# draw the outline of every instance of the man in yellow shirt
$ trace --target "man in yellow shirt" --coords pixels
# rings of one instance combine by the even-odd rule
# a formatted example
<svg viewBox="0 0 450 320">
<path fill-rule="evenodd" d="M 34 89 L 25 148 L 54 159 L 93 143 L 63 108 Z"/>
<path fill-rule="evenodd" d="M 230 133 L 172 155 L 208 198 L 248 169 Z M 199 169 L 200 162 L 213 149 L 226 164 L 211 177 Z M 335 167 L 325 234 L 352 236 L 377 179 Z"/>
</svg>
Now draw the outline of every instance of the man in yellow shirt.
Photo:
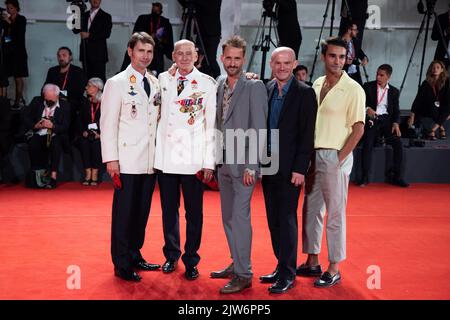
<svg viewBox="0 0 450 320">
<path fill-rule="evenodd" d="M 363 134 L 365 117 L 365 94 L 361 86 L 347 75 L 342 69 L 345 65 L 347 44 L 344 40 L 335 37 L 327 39 L 322 45 L 322 59 L 325 65 L 326 75 L 317 79 L 313 85 L 319 105 L 317 114 L 314 145 L 315 153 L 306 177 L 305 196 L 303 211 L 303 252 L 308 254 L 307 261 L 297 268 L 297 275 L 306 276 L 321 276 L 314 284 L 317 287 L 330 287 L 341 281 L 338 264 L 346 259 L 346 208 L 349 178 L 353 163 L 352 152 Z M 322 270 L 318 260 L 321 247 L 325 209 L 328 213 L 326 229 L 329 265 L 326 272 L 322 274 Z"/>
</svg>

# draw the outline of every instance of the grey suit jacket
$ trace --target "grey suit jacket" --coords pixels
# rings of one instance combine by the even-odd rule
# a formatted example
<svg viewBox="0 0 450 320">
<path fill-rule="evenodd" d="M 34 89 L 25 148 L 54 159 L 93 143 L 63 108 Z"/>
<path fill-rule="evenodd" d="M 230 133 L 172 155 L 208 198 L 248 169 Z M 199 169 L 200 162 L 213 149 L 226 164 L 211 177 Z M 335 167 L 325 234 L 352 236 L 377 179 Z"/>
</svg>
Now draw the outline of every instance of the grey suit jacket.
<svg viewBox="0 0 450 320">
<path fill-rule="evenodd" d="M 226 139 L 226 130 L 232 130 L 241 129 L 245 132 L 249 129 L 256 129 L 257 136 L 257 140 L 248 138 L 244 139 L 235 139 L 233 155 L 234 154 L 235 160 L 230 166 L 232 175 L 236 177 L 242 176 L 246 168 L 259 172 L 260 168 L 259 146 L 263 145 L 265 142 L 266 135 L 259 134 L 259 130 L 267 128 L 268 103 L 267 92 L 263 82 L 259 80 L 248 80 L 243 74 L 235 85 L 230 105 L 225 118 L 222 122 L 223 107 L 224 85 L 227 78 L 225 75 L 218 78 L 217 106 L 216 119 L 216 128 L 223 133 L 224 146 L 228 146 Z M 255 150 L 258 151 L 257 163 L 254 161 L 250 162 L 249 154 Z M 240 148 L 245 148 L 245 154 L 238 158 L 239 155 L 237 151 Z M 227 154 L 226 165 L 230 160 Z M 264 141 L 260 142 L 260 137 L 263 137 Z M 228 155 L 231 150 L 227 150 Z"/>
</svg>

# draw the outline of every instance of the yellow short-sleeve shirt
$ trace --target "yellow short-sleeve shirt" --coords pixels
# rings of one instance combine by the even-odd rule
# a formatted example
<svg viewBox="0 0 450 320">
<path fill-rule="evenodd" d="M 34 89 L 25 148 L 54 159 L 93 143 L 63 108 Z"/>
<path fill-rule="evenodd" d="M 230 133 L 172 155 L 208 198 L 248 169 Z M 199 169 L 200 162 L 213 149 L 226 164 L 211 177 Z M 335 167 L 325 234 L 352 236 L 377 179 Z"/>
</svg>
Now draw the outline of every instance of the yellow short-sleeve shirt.
<svg viewBox="0 0 450 320">
<path fill-rule="evenodd" d="M 325 80 L 325 75 L 319 78 L 312 84 L 316 94 L 318 105 L 318 111 L 316 120 L 315 135 L 315 148 L 327 148 L 340 150 L 345 144 L 352 131 L 352 126 L 358 122 L 365 123 L 365 111 L 366 99 L 364 90 L 359 84 L 348 76 L 346 72 L 342 72 L 344 73 L 336 84 L 327 94 L 320 104 L 320 93 Z"/>
</svg>

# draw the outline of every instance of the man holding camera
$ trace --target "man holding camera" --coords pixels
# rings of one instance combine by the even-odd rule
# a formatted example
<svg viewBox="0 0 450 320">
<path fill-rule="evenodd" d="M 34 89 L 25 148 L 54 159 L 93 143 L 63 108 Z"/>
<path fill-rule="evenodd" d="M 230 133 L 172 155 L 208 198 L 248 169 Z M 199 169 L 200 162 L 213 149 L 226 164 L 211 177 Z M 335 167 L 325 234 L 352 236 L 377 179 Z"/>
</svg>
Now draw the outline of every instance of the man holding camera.
<svg viewBox="0 0 450 320">
<path fill-rule="evenodd" d="M 169 19 L 162 16 L 163 10 L 162 3 L 156 2 L 152 4 L 152 10 L 151 14 L 140 15 L 136 21 L 133 32 L 146 32 L 151 35 L 155 42 L 155 47 L 154 58 L 148 69 L 152 71 L 156 71 L 156 75 L 158 75 L 164 71 L 164 56 L 171 60 L 172 59 L 173 45 L 173 35 L 172 26 Z M 130 59 L 126 53 L 121 68 L 122 72 L 129 65 Z"/>
<path fill-rule="evenodd" d="M 366 186 L 369 182 L 368 176 L 371 165 L 373 147 L 376 139 L 380 136 L 384 136 L 386 142 L 392 146 L 394 153 L 394 164 L 392 174 L 389 178 L 390 183 L 403 187 L 410 186 L 402 179 L 401 168 L 403 157 L 403 146 L 400 138 L 401 134 L 399 126 L 400 119 L 399 102 L 399 90 L 390 84 L 389 81 L 392 74 L 392 67 L 386 63 L 378 67 L 375 81 L 365 83 L 363 87 L 366 95 L 366 111 L 365 138 L 363 143 L 362 156 L 362 166 L 363 174 L 362 178 L 358 183 L 359 186 Z"/>
<path fill-rule="evenodd" d="M 47 169 L 48 165 L 48 157 L 50 153 L 50 164 L 51 180 L 47 187 L 52 189 L 56 187 L 56 183 L 57 173 L 62 152 L 62 144 L 63 140 L 67 134 L 70 122 L 70 108 L 66 102 L 59 100 L 60 89 L 55 84 L 46 84 L 42 90 L 42 96 L 36 97 L 32 100 L 29 106 L 24 109 L 24 123 L 27 129 L 33 130 L 33 134 L 29 142 L 29 151 L 31 166 L 31 170 L 36 170 Z"/>
</svg>

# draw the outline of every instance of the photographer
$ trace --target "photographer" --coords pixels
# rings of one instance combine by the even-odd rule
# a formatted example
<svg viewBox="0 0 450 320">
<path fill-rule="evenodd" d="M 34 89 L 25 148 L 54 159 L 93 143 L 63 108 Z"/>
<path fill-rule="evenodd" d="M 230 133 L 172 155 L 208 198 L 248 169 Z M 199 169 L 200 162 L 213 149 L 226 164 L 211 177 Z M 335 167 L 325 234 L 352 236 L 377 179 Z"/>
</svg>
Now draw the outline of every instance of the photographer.
<svg viewBox="0 0 450 320">
<path fill-rule="evenodd" d="M 103 81 L 99 78 L 91 78 L 88 82 L 86 89 L 87 98 L 83 97 L 80 112 L 80 123 L 82 135 L 81 144 L 81 151 L 85 173 L 83 185 L 87 185 L 96 186 L 98 183 L 98 172 L 102 162 L 101 156 L 100 133 L 100 127 L 99 123 L 100 117 L 100 111 L 102 92 L 104 85 Z"/>
<path fill-rule="evenodd" d="M 62 144 L 64 139 L 67 139 L 67 134 L 70 122 L 70 108 L 66 102 L 58 99 L 60 92 L 59 87 L 53 84 L 46 84 L 42 91 L 42 95 L 34 98 L 28 107 L 24 108 L 23 119 L 26 129 L 32 131 L 33 134 L 29 141 L 29 153 L 31 165 L 31 170 L 41 170 L 50 167 L 51 177 L 50 183 L 46 187 L 51 189 L 56 188 L 57 173 L 62 152 Z M 50 154 L 50 166 L 48 164 L 48 157 Z"/>
<path fill-rule="evenodd" d="M 106 40 L 110 37 L 112 28 L 112 19 L 111 15 L 107 13 L 100 8 L 101 0 L 90 0 L 91 8 L 90 10 L 83 13 L 81 17 L 81 29 L 72 29 L 75 34 L 79 33 L 81 38 L 80 49 L 80 60 L 82 63 L 87 78 L 98 77 L 105 81 L 106 77 L 106 64 L 108 60 L 107 44 Z"/>
<path fill-rule="evenodd" d="M 152 37 L 155 42 L 154 57 L 149 67 L 150 71 L 156 71 L 157 76 L 165 70 L 164 65 L 164 55 L 168 59 L 172 60 L 173 44 L 173 35 L 172 26 L 169 19 L 162 16 L 163 8 L 161 3 L 156 2 L 152 4 L 152 13 L 150 14 L 140 15 L 136 21 L 133 31 L 133 33 L 138 32 L 145 32 L 152 36 Z M 126 70 L 131 61 L 126 51 L 121 69 L 121 71 Z"/>
<path fill-rule="evenodd" d="M 267 12 L 271 9 L 276 2 L 277 6 L 276 8 L 277 14 L 277 29 L 279 37 L 279 46 L 285 46 L 293 49 L 295 53 L 297 59 L 302 40 L 302 35 L 300 27 L 298 20 L 297 9 L 297 5 L 295 0 L 264 0 L 263 5 Z"/>
<path fill-rule="evenodd" d="M 3 65 L 6 77 L 14 77 L 15 81 L 15 98 L 14 107 L 18 109 L 22 108 L 25 104 L 23 97 L 24 82 L 24 78 L 28 77 L 27 51 L 25 45 L 25 34 L 27 21 L 25 17 L 19 14 L 20 10 L 19 2 L 16 0 L 6 0 L 5 3 L 6 7 L 6 11 L 3 11 L 1 17 L 1 23 L 3 30 L 2 43 Z M 5 84 L 4 80 L 2 86 Z"/>
</svg>

